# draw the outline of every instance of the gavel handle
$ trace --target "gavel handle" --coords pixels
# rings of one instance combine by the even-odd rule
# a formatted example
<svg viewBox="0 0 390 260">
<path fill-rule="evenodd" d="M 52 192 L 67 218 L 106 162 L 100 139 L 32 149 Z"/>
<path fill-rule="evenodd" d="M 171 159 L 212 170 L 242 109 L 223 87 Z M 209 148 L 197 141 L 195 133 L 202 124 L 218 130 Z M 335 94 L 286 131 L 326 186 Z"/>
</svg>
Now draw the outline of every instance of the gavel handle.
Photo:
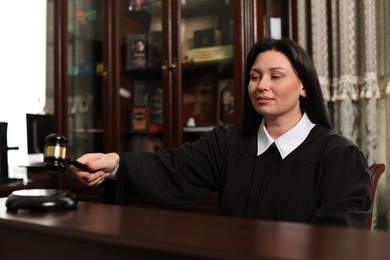
<svg viewBox="0 0 390 260">
<path fill-rule="evenodd" d="M 79 162 L 76 160 L 72 158 L 67 158 L 68 163 L 76 167 L 81 170 L 88 171 L 89 173 L 89 170 L 87 166 L 87 165 L 84 164 Z"/>
</svg>

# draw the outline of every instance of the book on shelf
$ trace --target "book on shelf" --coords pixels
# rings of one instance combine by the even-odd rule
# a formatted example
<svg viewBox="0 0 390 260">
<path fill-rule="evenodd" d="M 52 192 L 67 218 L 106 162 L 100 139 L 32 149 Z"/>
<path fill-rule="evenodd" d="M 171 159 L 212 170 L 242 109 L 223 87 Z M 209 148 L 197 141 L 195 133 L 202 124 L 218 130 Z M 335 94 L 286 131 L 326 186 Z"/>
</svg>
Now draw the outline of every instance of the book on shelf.
<svg viewBox="0 0 390 260">
<path fill-rule="evenodd" d="M 92 60 L 83 60 L 79 62 L 78 74 L 81 75 L 89 75 L 94 74 L 95 70 L 94 69 L 94 64 Z"/>
<path fill-rule="evenodd" d="M 126 69 L 146 68 L 147 64 L 147 48 L 148 50 L 147 41 L 147 34 L 128 34 L 126 37 Z"/>
<path fill-rule="evenodd" d="M 196 48 L 209 47 L 219 45 L 221 44 L 221 31 L 213 28 L 209 28 L 207 29 L 195 30 L 193 39 L 194 37 L 193 47 Z"/>
<path fill-rule="evenodd" d="M 150 121 L 150 117 L 149 108 L 146 106 L 134 106 L 131 111 L 131 122 L 132 130 L 141 131 L 147 131 L 149 126 Z"/>
</svg>

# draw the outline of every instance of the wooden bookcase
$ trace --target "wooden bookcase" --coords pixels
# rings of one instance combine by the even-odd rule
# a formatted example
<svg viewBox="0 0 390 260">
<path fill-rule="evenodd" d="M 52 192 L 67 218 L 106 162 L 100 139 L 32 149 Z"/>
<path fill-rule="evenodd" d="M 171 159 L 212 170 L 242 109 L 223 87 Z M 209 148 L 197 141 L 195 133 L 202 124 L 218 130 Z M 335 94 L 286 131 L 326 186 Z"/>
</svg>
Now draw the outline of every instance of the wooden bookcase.
<svg viewBox="0 0 390 260">
<path fill-rule="evenodd" d="M 272 16 L 282 19 L 282 36 L 296 39 L 296 0 L 219 0 L 201 1 L 187 0 L 141 1 L 145 5 L 135 6 L 135 1 L 123 0 L 57 0 L 55 4 L 55 111 L 58 133 L 68 136 L 69 142 L 68 154 L 74 158 L 89 152 L 128 152 L 136 150 L 155 150 L 177 146 L 194 140 L 221 122 L 240 126 L 243 101 L 244 72 L 246 55 L 255 41 L 269 34 L 269 21 Z M 59 181 L 59 187 L 73 190 L 87 198 L 96 193 L 97 189 L 83 189 L 70 172 L 64 171 Z M 137 131 L 132 128 L 132 122 L 146 116 L 145 128 Z M 142 50 L 134 56 L 137 40 L 142 40 L 147 45 L 143 57 Z M 229 90 L 225 100 L 235 100 L 222 105 L 223 90 Z M 221 112 L 228 104 L 232 113 L 227 116 Z M 129 59 L 145 59 L 144 62 L 131 63 Z M 191 126 L 192 121 L 189 117 L 195 118 L 195 127 Z M 145 112 L 133 108 L 146 108 Z"/>
</svg>

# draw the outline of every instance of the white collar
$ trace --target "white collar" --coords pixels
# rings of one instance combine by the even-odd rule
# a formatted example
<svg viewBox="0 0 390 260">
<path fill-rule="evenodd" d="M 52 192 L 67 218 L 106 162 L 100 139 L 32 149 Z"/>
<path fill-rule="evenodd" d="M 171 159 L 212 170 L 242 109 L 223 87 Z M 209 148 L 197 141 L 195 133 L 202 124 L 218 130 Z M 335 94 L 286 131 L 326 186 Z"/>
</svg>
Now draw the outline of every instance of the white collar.
<svg viewBox="0 0 390 260">
<path fill-rule="evenodd" d="M 262 155 L 260 154 L 264 153 L 274 142 L 283 160 L 286 157 L 302 143 L 306 138 L 309 134 L 311 130 L 315 125 L 310 121 L 305 112 L 302 117 L 295 127 L 290 130 L 281 136 L 274 140 L 269 134 L 266 129 L 264 125 L 264 119 L 260 124 L 258 132 L 258 136 L 257 155 Z"/>
</svg>

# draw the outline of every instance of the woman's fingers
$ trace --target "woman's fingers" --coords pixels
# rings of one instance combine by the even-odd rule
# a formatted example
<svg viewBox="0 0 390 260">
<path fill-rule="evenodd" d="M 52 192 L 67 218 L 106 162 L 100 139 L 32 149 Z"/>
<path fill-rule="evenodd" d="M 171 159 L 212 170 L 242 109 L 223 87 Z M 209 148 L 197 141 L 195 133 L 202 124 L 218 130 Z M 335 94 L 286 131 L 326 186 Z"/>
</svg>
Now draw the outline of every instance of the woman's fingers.
<svg viewBox="0 0 390 260">
<path fill-rule="evenodd" d="M 100 184 L 104 181 L 107 176 L 107 174 L 102 171 L 100 171 L 93 173 L 89 174 L 89 177 L 87 176 L 82 179 L 84 183 L 85 183 L 90 186 L 95 186 Z M 80 178 L 81 180 L 81 177 Z"/>
</svg>

